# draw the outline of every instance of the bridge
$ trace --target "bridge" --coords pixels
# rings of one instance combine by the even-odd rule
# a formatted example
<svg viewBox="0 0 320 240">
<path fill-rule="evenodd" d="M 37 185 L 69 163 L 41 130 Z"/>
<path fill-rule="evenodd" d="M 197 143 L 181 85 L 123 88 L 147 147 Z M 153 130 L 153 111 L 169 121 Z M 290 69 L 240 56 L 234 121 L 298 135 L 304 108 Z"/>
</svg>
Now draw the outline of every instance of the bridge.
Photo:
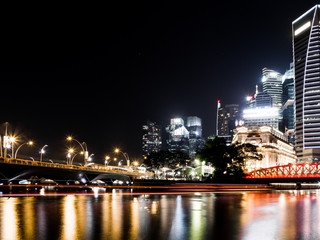
<svg viewBox="0 0 320 240">
<path fill-rule="evenodd" d="M 125 168 L 125 167 L 108 166 L 97 164 L 92 164 L 85 166 L 81 166 L 70 164 L 55 163 L 51 162 L 33 161 L 29 160 L 12 158 L 6 159 L 0 157 L 0 179 L 8 182 L 20 180 L 25 180 L 37 178 L 57 180 L 72 180 L 86 183 L 99 180 L 110 179 L 146 178 L 152 177 L 154 173 L 146 172 L 142 172 L 130 167 Z"/>
<path fill-rule="evenodd" d="M 320 164 L 318 163 L 296 163 L 298 164 L 293 164 L 277 166 L 261 169 L 256 170 L 246 173 L 245 179 L 288 179 L 286 180 L 293 179 L 314 179 L 319 178 L 320 180 Z"/>
</svg>

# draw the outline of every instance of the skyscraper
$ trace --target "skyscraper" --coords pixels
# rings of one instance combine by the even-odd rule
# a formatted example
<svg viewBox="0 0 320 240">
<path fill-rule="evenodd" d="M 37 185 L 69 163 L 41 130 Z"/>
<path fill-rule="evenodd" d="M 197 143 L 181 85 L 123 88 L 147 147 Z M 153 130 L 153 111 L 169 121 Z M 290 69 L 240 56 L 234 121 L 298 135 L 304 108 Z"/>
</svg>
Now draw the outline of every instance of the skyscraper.
<svg viewBox="0 0 320 240">
<path fill-rule="evenodd" d="M 320 5 L 315 5 L 315 6 L 302 15 L 294 21 L 292 23 L 293 54 L 294 66 L 294 78 L 295 110 L 295 125 L 296 147 L 297 156 L 298 160 L 306 161 L 307 160 L 312 161 L 320 159 L 320 46 L 320 28 L 319 23 L 320 17 L 319 15 Z"/>
<path fill-rule="evenodd" d="M 191 116 L 187 117 L 187 126 L 186 126 L 189 132 L 189 155 L 192 159 L 195 158 L 196 152 L 200 150 L 203 146 L 204 142 L 202 136 L 202 123 L 201 118 L 194 116 Z"/>
<path fill-rule="evenodd" d="M 263 71 L 262 84 L 263 92 L 268 93 L 271 97 L 273 106 L 276 107 L 280 108 L 282 105 L 282 75 L 279 73 L 273 70 L 267 68 L 263 68 L 262 73 Z"/>
<path fill-rule="evenodd" d="M 238 116 L 239 106 L 238 104 L 228 104 L 224 106 L 222 106 L 220 102 L 218 102 L 218 106 L 217 127 L 217 131 L 216 135 L 220 137 L 224 137 L 229 144 L 232 141 L 233 131 L 236 127 L 235 123 L 237 119 Z"/>
<path fill-rule="evenodd" d="M 288 138 L 289 143 L 295 144 L 294 141 L 294 80 L 293 63 L 290 64 L 290 68 L 283 76 L 283 91 L 282 102 L 283 106 L 282 111 L 283 117 L 281 125 L 280 130 L 283 131 Z"/>
<path fill-rule="evenodd" d="M 189 132 L 186 128 L 184 124 L 184 120 L 181 118 L 174 118 L 170 120 L 170 125 L 166 127 L 166 130 L 168 134 L 167 142 L 167 146 L 168 150 L 169 151 L 173 153 L 178 152 L 182 152 L 188 154 L 189 154 Z"/>
<path fill-rule="evenodd" d="M 168 134 L 167 143 L 167 149 L 171 152 L 178 152 L 180 151 L 184 153 L 188 154 L 191 159 L 195 158 L 196 152 L 201 149 L 204 143 L 202 136 L 202 123 L 201 118 L 194 116 L 190 116 L 186 118 L 185 122 L 183 118 L 174 118 L 170 120 L 170 125 L 166 129 Z"/>
<path fill-rule="evenodd" d="M 148 121 L 147 124 L 143 125 L 142 128 L 143 132 L 142 141 L 142 146 L 143 156 L 148 156 L 150 153 L 155 152 L 159 152 L 161 149 L 162 145 L 161 130 L 161 126 L 158 125 L 154 122 L 152 122 Z"/>
</svg>

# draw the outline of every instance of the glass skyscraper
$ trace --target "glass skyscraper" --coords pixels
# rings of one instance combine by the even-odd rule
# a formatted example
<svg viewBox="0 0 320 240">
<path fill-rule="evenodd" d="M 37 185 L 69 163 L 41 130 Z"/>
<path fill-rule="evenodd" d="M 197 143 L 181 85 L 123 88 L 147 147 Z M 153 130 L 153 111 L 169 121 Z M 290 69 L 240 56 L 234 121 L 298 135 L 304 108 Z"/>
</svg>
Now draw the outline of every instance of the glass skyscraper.
<svg viewBox="0 0 320 240">
<path fill-rule="evenodd" d="M 295 144 L 294 141 L 294 124 L 295 126 L 294 119 L 294 80 L 293 63 L 292 63 L 289 70 L 284 73 L 283 78 L 283 91 L 282 102 L 283 106 L 282 111 L 283 117 L 281 127 L 280 129 L 285 133 L 288 138 L 289 143 Z"/>
<path fill-rule="evenodd" d="M 223 107 L 219 101 L 218 103 L 217 122 L 217 126 L 216 135 L 220 137 L 222 137 L 226 139 L 227 143 L 231 143 L 233 135 L 233 131 L 236 127 L 236 121 L 238 117 L 239 108 L 239 104 L 227 104 Z"/>
<path fill-rule="evenodd" d="M 280 108 L 282 105 L 282 75 L 279 73 L 273 70 L 267 68 L 263 68 L 262 73 L 263 71 L 262 84 L 263 92 L 267 93 L 271 96 L 272 100 L 272 106 Z"/>
<path fill-rule="evenodd" d="M 142 128 L 143 132 L 142 141 L 142 147 L 143 155 L 144 157 L 150 155 L 150 153 L 157 152 L 159 152 L 161 150 L 162 146 L 161 127 L 162 126 L 160 126 L 154 122 L 152 122 L 148 121 L 147 124 L 143 125 Z"/>
<path fill-rule="evenodd" d="M 320 9 L 320 5 L 316 5 L 294 21 L 292 23 L 293 54 L 294 66 L 294 77 L 295 87 L 294 91 L 295 97 L 295 124 L 296 146 L 297 158 L 301 161 L 318 161 L 320 158 L 320 28 L 319 24 L 320 18 L 319 14 Z"/>
<path fill-rule="evenodd" d="M 173 153 L 178 152 L 182 152 L 188 154 L 191 159 L 195 158 L 196 152 L 201 149 L 204 143 L 202 136 L 202 123 L 201 118 L 194 116 L 190 116 L 186 118 L 185 122 L 183 118 L 174 118 L 170 120 L 170 125 L 166 129 L 168 134 L 167 143 L 167 150 Z"/>
</svg>

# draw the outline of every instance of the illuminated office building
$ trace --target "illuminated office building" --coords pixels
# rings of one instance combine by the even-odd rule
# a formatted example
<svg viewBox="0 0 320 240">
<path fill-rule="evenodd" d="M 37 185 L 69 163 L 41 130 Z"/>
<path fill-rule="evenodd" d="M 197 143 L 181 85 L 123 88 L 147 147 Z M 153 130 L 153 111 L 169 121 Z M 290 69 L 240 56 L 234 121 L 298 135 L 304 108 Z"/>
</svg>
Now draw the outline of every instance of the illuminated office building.
<svg viewBox="0 0 320 240">
<path fill-rule="evenodd" d="M 280 130 L 283 131 L 288 138 L 288 142 L 293 144 L 294 145 L 295 144 L 294 133 L 294 84 L 294 80 L 293 63 L 290 64 L 290 69 L 284 73 L 282 81 L 283 81 L 282 86 L 283 84 L 282 106 L 283 104 L 282 113 L 283 117 L 281 125 Z"/>
<path fill-rule="evenodd" d="M 220 102 L 218 102 L 217 121 L 217 125 L 216 134 L 217 136 L 225 138 L 227 143 L 230 143 L 232 139 L 233 133 L 233 131 L 236 127 L 236 121 L 238 117 L 239 105 L 237 104 L 227 104 L 223 106 L 222 106 Z"/>
<path fill-rule="evenodd" d="M 244 125 L 245 126 L 255 126 L 266 125 L 271 126 L 275 129 L 279 130 L 279 120 L 280 116 L 279 112 L 279 108 L 275 107 L 265 107 L 261 108 L 255 107 L 257 108 L 247 108 L 243 110 L 242 121 L 243 119 Z"/>
<path fill-rule="evenodd" d="M 184 120 L 181 118 L 174 118 L 170 120 L 170 125 L 166 127 L 166 130 L 168 134 L 167 143 L 167 147 L 168 151 L 175 153 L 176 152 L 182 152 L 188 154 L 189 154 L 189 132 L 186 128 L 184 124 Z"/>
<path fill-rule="evenodd" d="M 200 118 L 195 116 L 190 116 L 188 117 L 187 118 L 187 123 L 186 128 L 188 129 L 189 133 L 189 155 L 192 159 L 195 158 L 196 152 L 200 150 L 203 147 L 204 141 L 202 137 L 202 122 Z"/>
<path fill-rule="evenodd" d="M 262 84 L 263 92 L 267 93 L 271 96 L 272 100 L 272 103 L 273 107 L 279 107 L 279 109 L 282 105 L 282 75 L 279 73 L 273 70 L 267 68 L 263 68 L 262 73 L 263 71 Z"/>
<path fill-rule="evenodd" d="M 158 152 L 161 150 L 162 146 L 161 130 L 161 126 L 158 125 L 154 122 L 152 122 L 148 121 L 147 124 L 143 125 L 142 128 L 143 132 L 142 141 L 142 146 L 143 156 L 147 156 L 154 152 Z"/>
<path fill-rule="evenodd" d="M 183 118 L 174 118 L 170 120 L 170 125 L 166 129 L 168 134 L 167 141 L 167 147 L 168 151 L 173 152 L 182 152 L 188 154 L 191 159 L 195 158 L 196 152 L 201 149 L 204 143 L 202 136 L 202 123 L 201 119 L 195 116 L 190 116 L 186 118 L 185 122 Z"/>
<path fill-rule="evenodd" d="M 295 105 L 295 125 L 296 149 L 298 160 L 303 161 L 318 161 L 320 158 L 320 46 L 320 28 L 319 24 L 320 18 L 320 5 L 316 5 L 292 22 L 293 57 L 294 63 L 294 83 Z"/>
</svg>

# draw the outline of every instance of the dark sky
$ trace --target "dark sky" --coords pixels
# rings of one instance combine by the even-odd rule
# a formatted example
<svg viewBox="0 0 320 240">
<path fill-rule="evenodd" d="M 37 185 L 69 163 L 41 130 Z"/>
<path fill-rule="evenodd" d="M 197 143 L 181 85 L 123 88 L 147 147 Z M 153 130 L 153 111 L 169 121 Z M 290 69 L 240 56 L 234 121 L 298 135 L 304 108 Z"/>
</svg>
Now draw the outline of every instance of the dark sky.
<svg viewBox="0 0 320 240">
<path fill-rule="evenodd" d="M 69 133 L 88 144 L 89 151 L 95 153 L 97 162 L 117 146 L 133 157 L 138 157 L 141 151 L 141 126 L 148 120 L 155 121 L 166 127 L 171 117 L 195 115 L 203 119 L 204 137 L 214 133 L 216 105 L 217 99 L 221 99 L 223 103 L 242 103 L 246 95 L 253 92 L 257 83 L 261 78 L 261 69 L 266 67 L 282 72 L 289 68 L 289 64 L 292 60 L 291 22 L 315 5 L 318 1 L 222 1 L 212 1 L 208 4 L 169 1 L 145 2 L 131 1 L 130 4 L 123 2 L 107 5 L 41 5 L 13 6 L 1 9 L 1 37 L 0 60 L 1 93 L 1 122 L 9 122 L 23 135 L 36 141 L 39 149 L 44 144 L 48 144 L 48 154 L 54 157 L 65 155 L 65 138 Z"/>
</svg>

